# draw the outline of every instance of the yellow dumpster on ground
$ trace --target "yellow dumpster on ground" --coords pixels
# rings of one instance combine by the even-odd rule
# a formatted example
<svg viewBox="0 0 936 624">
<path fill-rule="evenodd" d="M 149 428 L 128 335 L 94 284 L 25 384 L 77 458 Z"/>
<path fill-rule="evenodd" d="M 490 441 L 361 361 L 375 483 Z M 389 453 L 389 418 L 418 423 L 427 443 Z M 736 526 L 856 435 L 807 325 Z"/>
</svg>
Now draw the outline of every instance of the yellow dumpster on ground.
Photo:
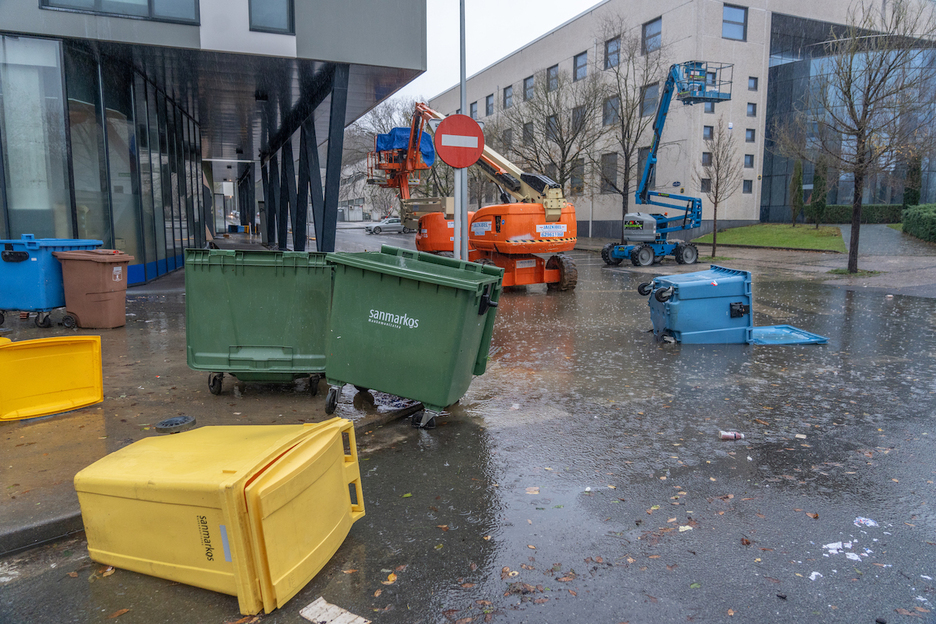
<svg viewBox="0 0 936 624">
<path fill-rule="evenodd" d="M 331 558 L 364 511 L 353 426 L 349 420 L 335 418 L 319 424 L 254 426 L 210 426 L 172 435 L 143 439 L 103 458 L 76 474 L 75 481 L 91 558 L 97 562 L 237 596 L 241 612 L 248 615 L 281 607 L 313 578 Z"/>
</svg>

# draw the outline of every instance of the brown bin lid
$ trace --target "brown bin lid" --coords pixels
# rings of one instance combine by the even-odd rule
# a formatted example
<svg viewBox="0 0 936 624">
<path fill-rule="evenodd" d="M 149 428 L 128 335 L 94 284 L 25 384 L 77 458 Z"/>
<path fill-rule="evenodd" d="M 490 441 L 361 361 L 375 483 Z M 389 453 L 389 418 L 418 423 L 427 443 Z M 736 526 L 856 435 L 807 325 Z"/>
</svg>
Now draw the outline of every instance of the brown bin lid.
<svg viewBox="0 0 936 624">
<path fill-rule="evenodd" d="M 52 252 L 54 257 L 60 260 L 82 260 L 103 263 L 128 263 L 134 260 L 134 257 L 118 250 L 98 249 L 93 250 L 56 251 Z"/>
</svg>

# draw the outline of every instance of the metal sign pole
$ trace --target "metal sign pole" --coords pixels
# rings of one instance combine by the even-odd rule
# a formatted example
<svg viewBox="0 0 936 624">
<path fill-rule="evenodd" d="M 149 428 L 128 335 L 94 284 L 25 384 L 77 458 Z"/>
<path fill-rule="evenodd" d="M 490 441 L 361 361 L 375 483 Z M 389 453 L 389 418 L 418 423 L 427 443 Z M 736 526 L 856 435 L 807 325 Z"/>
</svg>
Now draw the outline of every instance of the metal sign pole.
<svg viewBox="0 0 936 624">
<path fill-rule="evenodd" d="M 455 169 L 456 183 L 455 208 L 454 255 L 456 259 L 468 260 L 467 241 L 468 237 L 467 226 L 467 169 Z M 467 107 L 466 80 L 465 9 L 465 0 L 460 0 L 460 109 L 462 114 L 468 114 Z"/>
</svg>

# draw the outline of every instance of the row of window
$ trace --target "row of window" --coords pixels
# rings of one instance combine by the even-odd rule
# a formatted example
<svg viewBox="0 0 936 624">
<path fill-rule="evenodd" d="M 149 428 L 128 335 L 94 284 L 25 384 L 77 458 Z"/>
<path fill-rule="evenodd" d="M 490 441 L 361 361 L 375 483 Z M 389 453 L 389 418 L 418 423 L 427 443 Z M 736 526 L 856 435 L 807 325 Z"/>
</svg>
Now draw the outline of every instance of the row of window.
<svg viewBox="0 0 936 624">
<path fill-rule="evenodd" d="M 744 154 L 744 168 L 752 169 L 754 166 L 754 154 Z M 702 152 L 702 166 L 712 166 L 712 152 Z"/>
<path fill-rule="evenodd" d="M 700 178 L 700 192 L 705 193 L 711 192 L 711 178 Z M 753 180 L 747 179 L 742 180 L 742 194 L 753 194 Z"/>
<path fill-rule="evenodd" d="M 197 25 L 200 21 L 198 0 L 40 0 L 40 6 L 44 8 L 65 9 L 98 14 L 191 24 Z M 295 34 L 294 0 L 249 0 L 249 30 L 282 34 Z"/>
</svg>

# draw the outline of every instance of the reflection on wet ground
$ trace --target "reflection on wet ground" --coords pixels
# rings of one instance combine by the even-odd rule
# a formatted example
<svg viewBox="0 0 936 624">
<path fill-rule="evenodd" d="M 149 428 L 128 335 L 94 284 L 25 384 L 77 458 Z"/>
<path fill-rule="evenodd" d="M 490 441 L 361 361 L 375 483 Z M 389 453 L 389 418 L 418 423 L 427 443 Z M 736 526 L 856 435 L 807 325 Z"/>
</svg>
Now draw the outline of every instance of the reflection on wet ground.
<svg viewBox="0 0 936 624">
<path fill-rule="evenodd" d="M 794 621 L 851 622 L 899 621 L 909 613 L 931 622 L 936 609 L 933 425 L 936 301 L 766 277 L 754 279 L 754 325 L 789 324 L 830 338 L 825 346 L 678 345 L 654 343 L 646 299 L 635 288 L 647 276 L 605 267 L 596 254 L 575 253 L 580 283 L 574 292 L 554 293 L 535 287 L 506 293 L 501 300 L 488 370 L 433 431 L 415 430 L 404 421 L 361 434 L 361 468 L 367 513 L 326 568 L 296 598 L 262 622 L 296 622 L 298 610 L 319 596 L 376 622 L 637 622 Z M 236 599 L 125 572 L 88 583 L 95 566 L 58 548 L 55 571 L 40 566 L 9 583 L 0 604 L 0 621 L 87 621 L 128 607 L 139 621 L 237 621 Z M 180 313 L 168 303 L 129 348 L 175 349 L 162 332 L 160 315 Z M 741 431 L 744 440 L 721 441 L 719 430 Z M 53 585 L 65 588 L 52 595 L 40 593 Z M 78 581 L 62 575 L 81 567 Z"/>
</svg>

